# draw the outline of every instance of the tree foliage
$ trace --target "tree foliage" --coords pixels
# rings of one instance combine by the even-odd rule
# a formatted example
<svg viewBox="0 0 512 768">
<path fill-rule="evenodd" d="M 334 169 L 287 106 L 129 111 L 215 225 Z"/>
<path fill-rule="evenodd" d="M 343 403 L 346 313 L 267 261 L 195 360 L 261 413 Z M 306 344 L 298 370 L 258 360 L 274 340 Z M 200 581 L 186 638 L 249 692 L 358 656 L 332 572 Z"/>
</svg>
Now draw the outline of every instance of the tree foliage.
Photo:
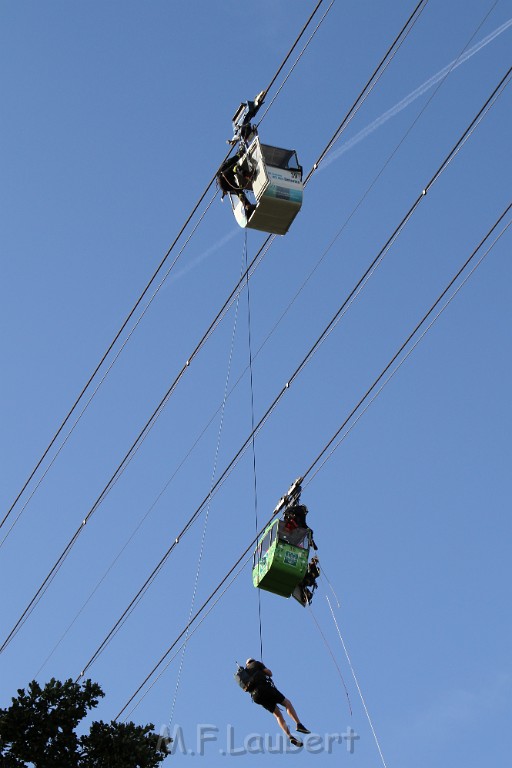
<svg viewBox="0 0 512 768">
<path fill-rule="evenodd" d="M 0 768 L 27 768 L 32 765 L 36 768 L 156 768 L 163 760 L 167 754 L 152 724 L 138 726 L 133 723 L 93 722 L 88 733 L 78 736 L 75 729 L 104 694 L 100 686 L 88 679 L 79 685 L 70 679 L 64 682 L 53 679 L 42 688 L 35 680 L 30 683 L 27 690 L 19 689 L 9 708 L 0 709 Z"/>
</svg>

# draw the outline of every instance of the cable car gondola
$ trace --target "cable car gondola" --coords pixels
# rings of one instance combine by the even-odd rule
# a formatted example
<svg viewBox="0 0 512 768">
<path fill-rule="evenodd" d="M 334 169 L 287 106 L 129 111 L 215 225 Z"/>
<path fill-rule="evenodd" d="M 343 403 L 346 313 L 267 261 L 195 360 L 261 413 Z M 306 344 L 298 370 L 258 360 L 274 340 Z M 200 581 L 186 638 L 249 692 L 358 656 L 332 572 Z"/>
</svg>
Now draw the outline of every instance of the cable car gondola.
<svg viewBox="0 0 512 768">
<path fill-rule="evenodd" d="M 313 538 L 313 533 L 306 523 L 307 507 L 299 503 L 301 490 L 299 478 L 291 487 L 287 495 L 282 498 L 275 509 L 274 514 L 282 512 L 282 516 L 270 522 L 259 538 L 254 552 L 252 577 L 254 586 L 286 598 L 292 596 L 304 606 L 310 602 L 316 585 L 316 579 L 319 575 L 318 560 L 315 556 L 309 563 L 310 547 L 316 548 Z"/>
<path fill-rule="evenodd" d="M 303 194 L 303 172 L 295 150 L 282 148 L 261 143 L 255 126 L 249 123 L 263 102 L 263 93 L 257 96 L 254 102 L 250 101 L 241 104 L 233 118 L 234 137 L 229 142 L 233 144 L 239 143 L 239 149 L 235 156 L 229 159 L 222 165 L 217 174 L 217 180 L 223 194 L 229 196 L 235 219 L 241 227 L 282 235 L 286 234 L 302 206 Z"/>
</svg>

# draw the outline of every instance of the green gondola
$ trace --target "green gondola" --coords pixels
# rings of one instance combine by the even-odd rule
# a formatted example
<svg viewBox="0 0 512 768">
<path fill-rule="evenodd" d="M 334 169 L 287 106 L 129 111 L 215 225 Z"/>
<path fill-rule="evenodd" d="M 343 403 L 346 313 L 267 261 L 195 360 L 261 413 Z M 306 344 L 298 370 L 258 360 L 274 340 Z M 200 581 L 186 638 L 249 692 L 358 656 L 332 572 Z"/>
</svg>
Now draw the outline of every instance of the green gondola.
<svg viewBox="0 0 512 768">
<path fill-rule="evenodd" d="M 313 532 L 306 522 L 308 511 L 307 507 L 300 503 L 301 487 L 302 478 L 298 478 L 291 486 L 286 495 L 280 499 L 274 511 L 274 519 L 266 527 L 258 539 L 256 548 L 254 552 L 252 577 L 254 586 L 286 598 L 293 596 L 303 607 L 310 603 L 317 585 L 316 580 L 320 574 L 318 559 L 315 555 L 309 562 L 310 547 L 317 550 L 313 537 Z"/>
<path fill-rule="evenodd" d="M 290 597 L 303 580 L 307 572 L 310 545 L 311 541 L 309 528 L 296 527 L 290 530 L 285 520 L 277 519 L 268 525 L 259 539 L 254 553 L 252 577 L 254 586 L 284 597 Z"/>
</svg>

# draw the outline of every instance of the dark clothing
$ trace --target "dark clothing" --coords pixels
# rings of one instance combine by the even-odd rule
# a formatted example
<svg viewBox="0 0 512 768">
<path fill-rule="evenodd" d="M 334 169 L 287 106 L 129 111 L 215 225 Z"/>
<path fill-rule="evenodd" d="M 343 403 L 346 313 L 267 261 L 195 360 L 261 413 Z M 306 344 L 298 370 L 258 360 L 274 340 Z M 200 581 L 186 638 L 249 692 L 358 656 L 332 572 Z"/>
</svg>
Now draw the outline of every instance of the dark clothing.
<svg viewBox="0 0 512 768">
<path fill-rule="evenodd" d="M 219 169 L 216 177 L 223 197 L 227 194 L 235 194 L 239 196 L 243 194 L 243 190 L 252 188 L 252 182 L 254 175 L 253 169 L 249 167 L 248 161 L 241 162 L 241 153 L 237 153 L 236 155 L 226 160 Z"/>
<path fill-rule="evenodd" d="M 264 674 L 265 666 L 262 662 L 254 661 L 245 666 L 247 670 L 253 674 L 247 688 L 254 702 L 262 706 L 270 712 L 274 713 L 276 705 L 284 703 L 285 697 L 274 685 L 271 679 Z"/>
<path fill-rule="evenodd" d="M 269 686 L 268 688 L 257 688 L 251 695 L 254 702 L 262 706 L 271 713 L 274 713 L 276 705 L 284 703 L 285 697 L 278 689 L 273 686 Z"/>
</svg>

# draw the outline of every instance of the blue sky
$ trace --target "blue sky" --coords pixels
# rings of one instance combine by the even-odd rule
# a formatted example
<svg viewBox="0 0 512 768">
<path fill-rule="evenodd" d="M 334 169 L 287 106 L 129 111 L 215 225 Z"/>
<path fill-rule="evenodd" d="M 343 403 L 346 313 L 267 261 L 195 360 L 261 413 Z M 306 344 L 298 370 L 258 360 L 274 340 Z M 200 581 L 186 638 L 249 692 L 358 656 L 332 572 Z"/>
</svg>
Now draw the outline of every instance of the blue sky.
<svg viewBox="0 0 512 768">
<path fill-rule="evenodd" d="M 261 593 L 264 660 L 311 730 L 319 734 L 357 732 L 353 755 L 344 742 L 313 756 L 305 750 L 293 759 L 324 764 L 409 766 L 508 765 L 511 691 L 510 550 L 510 232 L 508 228 L 327 462 L 305 484 L 304 491 L 324 573 L 312 610 L 347 685 L 352 714 L 334 662 L 312 617 L 296 603 Z M 254 7 L 236 2 L 33 2 L 1 3 L 2 169 L 2 519 L 227 152 L 232 116 L 239 103 L 265 89 L 315 4 L 262 0 Z M 511 93 L 508 86 L 420 204 L 359 295 L 276 407 L 255 440 L 257 502 L 252 452 L 249 448 L 168 560 L 140 604 L 87 672 L 107 692 L 94 717 L 111 720 L 255 536 L 256 515 L 262 525 L 294 478 L 304 473 L 510 202 Z M 512 3 L 430 0 L 387 70 L 307 186 L 302 211 L 287 235 L 274 241 L 249 282 L 254 419 L 257 423 L 510 67 Z M 1 655 L 2 707 L 29 680 L 76 677 L 251 432 L 247 290 L 243 291 L 187 371 L 134 459 L 94 514 L 37 607 Z M 218 195 L 44 478 L 56 445 L 1 530 L 2 643 L 236 284 L 244 266 L 244 234 Z M 198 724 L 212 724 L 220 733 L 204 750 L 211 765 L 226 765 L 227 728 L 239 748 L 250 733 L 278 735 L 273 718 L 234 686 L 234 663 L 259 654 L 258 596 L 246 567 L 130 716 L 136 721 L 180 727 L 192 752 Z M 308 173 L 413 9 L 413 2 L 336 1 L 259 128 L 263 142 L 296 149 Z M 342 606 L 334 612 L 380 745 L 381 757 L 327 603 L 331 584 Z M 247 255 L 252 260 L 266 236 L 248 232 Z M 245 760 L 289 759 L 263 754 Z M 191 767 L 202 757 L 182 755 Z"/>
</svg>

